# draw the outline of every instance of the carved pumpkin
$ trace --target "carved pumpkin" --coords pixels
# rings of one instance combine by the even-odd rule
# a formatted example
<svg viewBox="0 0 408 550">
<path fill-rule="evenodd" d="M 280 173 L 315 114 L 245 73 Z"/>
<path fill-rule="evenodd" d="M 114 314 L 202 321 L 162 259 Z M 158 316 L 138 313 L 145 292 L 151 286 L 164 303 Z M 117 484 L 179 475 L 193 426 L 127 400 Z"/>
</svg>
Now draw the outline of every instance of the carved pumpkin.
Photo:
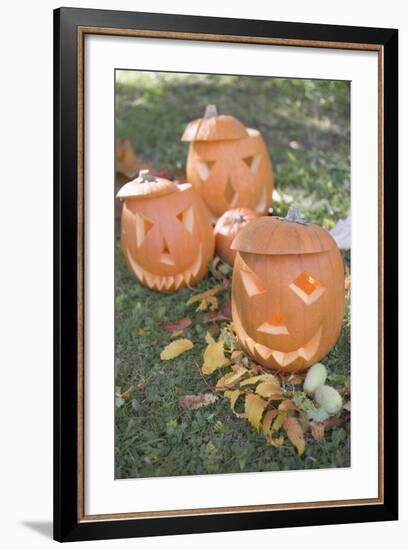
<svg viewBox="0 0 408 550">
<path fill-rule="evenodd" d="M 147 170 L 142 170 L 136 179 L 123 186 L 116 196 L 124 200 L 122 212 L 122 248 L 131 269 L 141 283 L 151 289 L 161 291 L 173 291 L 189 285 L 194 285 L 207 274 L 207 264 L 212 259 L 214 250 L 214 240 L 210 216 L 209 212 L 200 197 L 188 183 L 178 185 L 168 180 L 150 175 Z"/>
<path fill-rule="evenodd" d="M 334 240 L 327 231 L 316 225 L 303 222 L 295 207 L 286 218 L 268 217 L 257 218 L 243 228 L 232 243 L 232 248 L 237 250 L 233 273 L 232 294 L 232 317 L 240 343 L 251 357 L 266 368 L 292 372 L 305 369 L 320 360 L 335 345 L 341 329 L 344 311 L 344 269 L 341 255 Z"/>
<path fill-rule="evenodd" d="M 244 208 L 239 208 L 228 210 L 218 219 L 214 229 L 215 243 L 216 254 L 225 262 L 231 265 L 233 265 L 236 253 L 236 251 L 230 248 L 232 242 L 242 227 L 257 217 L 257 214 L 251 210 Z"/>
<path fill-rule="evenodd" d="M 215 219 L 229 209 L 240 207 L 250 208 L 260 214 L 266 214 L 272 203 L 272 195 L 274 183 L 271 163 L 266 146 L 259 131 L 247 128 L 236 118 L 226 115 L 218 115 L 215 106 L 209 105 L 206 110 L 204 117 L 193 121 L 188 124 L 181 140 L 190 142 L 187 163 L 187 178 L 203 198 Z"/>
</svg>

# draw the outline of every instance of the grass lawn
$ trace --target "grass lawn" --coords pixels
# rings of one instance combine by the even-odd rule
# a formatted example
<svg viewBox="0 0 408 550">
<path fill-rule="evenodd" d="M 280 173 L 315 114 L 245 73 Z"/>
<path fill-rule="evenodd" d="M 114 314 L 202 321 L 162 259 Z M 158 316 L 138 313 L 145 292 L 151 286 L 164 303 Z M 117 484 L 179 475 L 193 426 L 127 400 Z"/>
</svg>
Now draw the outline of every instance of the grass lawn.
<svg viewBox="0 0 408 550">
<path fill-rule="evenodd" d="M 218 282 L 211 274 L 194 289 L 185 289 L 173 294 L 156 293 L 140 286 L 125 264 L 118 241 L 116 253 L 115 338 L 116 346 L 116 396 L 116 429 L 116 477 L 121 478 L 316 468 L 347 467 L 350 463 L 350 437 L 348 416 L 340 415 L 341 422 L 327 429 L 323 439 L 317 441 L 307 432 L 305 452 L 301 457 L 287 440 L 281 448 L 268 446 L 262 433 L 258 433 L 248 422 L 233 415 L 228 400 L 223 398 L 199 410 L 183 410 L 177 404 L 181 396 L 201 393 L 214 385 L 218 376 L 204 377 L 201 372 L 202 355 L 206 346 L 205 335 L 210 326 L 203 312 L 195 312 L 196 306 L 185 304 L 193 294 L 216 286 Z M 248 126 L 261 129 L 273 160 L 276 188 L 275 213 L 286 214 L 289 203 L 296 202 L 306 219 L 329 228 L 348 214 L 350 206 L 349 160 L 349 84 L 338 82 L 236 77 L 194 77 L 163 74 L 151 79 L 141 72 L 118 73 L 116 103 L 117 137 L 130 139 L 140 160 L 161 170 L 183 172 L 188 145 L 179 141 L 186 122 L 201 115 L 206 103 L 217 103 L 220 112 L 236 115 Z M 329 372 L 329 384 L 344 392 L 350 372 L 350 347 L 349 302 L 347 304 L 342 334 L 329 355 L 322 360 Z M 162 324 L 190 316 L 193 322 L 181 335 L 193 342 L 195 348 L 170 361 L 160 360 L 160 352 L 172 339 Z M 231 298 L 228 287 L 219 295 L 220 307 Z M 345 253 L 345 265 L 350 269 L 349 253 Z"/>
</svg>

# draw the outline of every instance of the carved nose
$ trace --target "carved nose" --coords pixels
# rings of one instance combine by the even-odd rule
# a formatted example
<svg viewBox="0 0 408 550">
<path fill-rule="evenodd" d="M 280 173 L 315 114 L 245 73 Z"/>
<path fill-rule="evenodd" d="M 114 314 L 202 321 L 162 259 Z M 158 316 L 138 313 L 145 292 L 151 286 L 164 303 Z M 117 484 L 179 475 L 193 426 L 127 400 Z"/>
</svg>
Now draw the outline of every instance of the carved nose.
<svg viewBox="0 0 408 550">
<path fill-rule="evenodd" d="M 162 263 L 168 265 L 175 265 L 175 263 L 173 259 L 169 250 L 167 242 L 165 238 L 163 238 L 163 247 L 161 252 L 160 261 Z"/>
<path fill-rule="evenodd" d="M 273 314 L 263 323 L 259 326 L 257 330 L 268 334 L 277 335 L 287 335 L 288 333 L 287 327 L 285 325 L 281 315 L 281 309 L 279 304 L 278 304 Z"/>
</svg>

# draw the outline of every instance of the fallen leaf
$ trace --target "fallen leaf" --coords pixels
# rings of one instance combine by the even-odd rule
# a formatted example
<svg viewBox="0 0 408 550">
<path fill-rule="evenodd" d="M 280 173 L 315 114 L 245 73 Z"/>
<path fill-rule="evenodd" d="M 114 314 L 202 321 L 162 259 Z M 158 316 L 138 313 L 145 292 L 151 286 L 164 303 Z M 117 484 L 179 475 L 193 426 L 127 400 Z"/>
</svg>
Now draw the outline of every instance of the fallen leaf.
<svg viewBox="0 0 408 550">
<path fill-rule="evenodd" d="M 247 394 L 245 401 L 245 414 L 247 418 L 250 423 L 255 429 L 259 430 L 260 426 L 260 422 L 265 408 L 269 402 L 254 394 Z"/>
<path fill-rule="evenodd" d="M 278 379 L 273 375 L 271 374 L 261 374 L 263 375 L 259 375 L 251 377 L 241 382 L 241 386 L 247 386 L 245 385 L 255 384 L 259 382 L 268 382 L 272 384 L 274 384 L 278 387 L 280 387 Z"/>
<path fill-rule="evenodd" d="M 212 323 L 208 330 L 209 334 L 211 334 L 211 336 L 215 336 L 219 334 L 220 330 L 220 327 L 218 323 L 214 322 L 215 323 Z"/>
<path fill-rule="evenodd" d="M 287 416 L 287 412 L 285 411 L 280 411 L 276 417 L 273 423 L 272 428 L 272 432 L 274 431 L 278 431 L 282 426 Z"/>
<path fill-rule="evenodd" d="M 326 419 L 324 423 L 326 428 L 329 427 L 335 427 L 343 423 L 342 419 L 334 417 L 333 417 Z"/>
<path fill-rule="evenodd" d="M 283 426 L 291 443 L 294 445 L 297 450 L 299 456 L 301 456 L 304 452 L 305 447 L 304 434 L 302 429 L 298 421 L 295 417 L 291 416 L 286 418 L 283 424 Z"/>
<path fill-rule="evenodd" d="M 325 426 L 323 422 L 317 422 L 311 421 L 310 424 L 311 434 L 315 441 L 319 441 L 324 437 L 325 431 Z"/>
<path fill-rule="evenodd" d="M 351 412 L 351 403 L 352 402 L 348 401 L 343 405 L 343 409 L 348 410 L 346 411 Z"/>
<path fill-rule="evenodd" d="M 135 386 L 131 385 L 127 390 L 123 392 L 120 396 L 125 399 L 129 397 L 136 389 Z"/>
<path fill-rule="evenodd" d="M 244 374 L 248 372 L 245 368 L 238 365 L 234 365 L 232 372 L 227 373 L 223 377 L 219 379 L 216 385 L 216 389 L 227 388 L 233 386 L 235 382 L 237 382 Z"/>
<path fill-rule="evenodd" d="M 298 410 L 297 407 L 293 401 L 289 399 L 286 399 L 280 403 L 278 409 L 281 411 L 296 411 Z"/>
<path fill-rule="evenodd" d="M 208 330 L 206 333 L 205 340 L 207 344 L 214 343 L 215 343 L 215 339 L 213 337 Z"/>
<path fill-rule="evenodd" d="M 293 385 L 298 385 L 302 384 L 304 380 L 304 376 L 297 374 L 291 374 L 288 379 L 287 382 Z"/>
<path fill-rule="evenodd" d="M 212 312 L 218 308 L 218 301 L 215 295 L 219 292 L 221 288 L 217 286 L 213 288 L 201 293 L 197 294 L 193 296 L 187 301 L 187 305 L 191 305 L 198 302 L 200 303 L 196 309 L 196 311 L 205 311 L 209 308 Z"/>
<path fill-rule="evenodd" d="M 229 299 L 228 301 L 226 301 L 220 310 L 219 309 L 218 315 L 226 318 L 231 319 L 232 315 L 231 302 Z"/>
<path fill-rule="evenodd" d="M 182 331 L 192 324 L 192 320 L 190 317 L 186 317 L 175 321 L 169 322 L 163 325 L 163 328 L 167 331 L 171 333 Z"/>
<path fill-rule="evenodd" d="M 209 375 L 217 369 L 229 364 L 229 362 L 226 358 L 224 354 L 224 342 L 225 341 L 221 340 L 217 342 L 210 342 L 207 347 L 204 353 L 204 363 L 202 369 L 203 374 Z"/>
<path fill-rule="evenodd" d="M 193 344 L 190 340 L 186 339 L 179 339 L 175 340 L 166 346 L 162 351 L 160 355 L 161 360 L 169 360 L 174 358 L 178 356 L 188 350 L 193 349 Z"/>
<path fill-rule="evenodd" d="M 272 438 L 271 430 L 271 426 L 272 422 L 276 416 L 277 416 L 278 412 L 276 409 L 272 409 L 267 411 L 263 419 L 262 424 L 262 430 L 268 442 L 270 442 Z"/>
<path fill-rule="evenodd" d="M 239 397 L 242 393 L 240 390 L 228 390 L 224 391 L 224 397 L 229 398 L 230 402 L 231 409 L 235 416 L 241 418 L 245 417 L 245 414 L 236 412 L 235 407 L 235 405 Z"/>
<path fill-rule="evenodd" d="M 274 383 L 268 382 L 262 382 L 258 384 L 255 391 L 260 396 L 270 400 L 277 399 L 275 400 L 282 399 L 283 395 L 281 388 Z"/>
<path fill-rule="evenodd" d="M 198 409 L 209 405 L 215 402 L 218 398 L 214 394 L 210 393 L 201 393 L 196 395 L 189 395 L 181 396 L 178 400 L 178 406 L 183 409 L 192 410 Z"/>
</svg>

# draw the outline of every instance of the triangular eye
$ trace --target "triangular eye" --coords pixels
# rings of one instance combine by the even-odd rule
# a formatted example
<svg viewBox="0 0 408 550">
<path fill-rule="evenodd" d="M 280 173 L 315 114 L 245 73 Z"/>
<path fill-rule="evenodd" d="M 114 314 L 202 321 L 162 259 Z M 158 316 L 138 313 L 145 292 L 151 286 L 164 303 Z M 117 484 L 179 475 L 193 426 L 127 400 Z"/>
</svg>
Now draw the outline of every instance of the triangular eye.
<svg viewBox="0 0 408 550">
<path fill-rule="evenodd" d="M 255 273 L 249 271 L 241 270 L 241 276 L 245 289 L 247 293 L 250 297 L 266 292 L 265 288 L 262 284 L 260 280 Z"/>
<path fill-rule="evenodd" d="M 196 169 L 201 180 L 206 181 L 208 178 L 211 170 L 215 163 L 215 161 L 205 160 L 207 161 L 196 161 Z"/>
<path fill-rule="evenodd" d="M 322 283 L 318 280 L 305 271 L 299 274 L 289 286 L 293 292 L 299 296 L 307 305 L 314 303 L 324 293 L 326 289 Z"/>
<path fill-rule="evenodd" d="M 139 213 L 136 213 L 136 234 L 137 246 L 140 247 L 148 232 L 153 228 L 154 222 L 145 216 Z"/>
<path fill-rule="evenodd" d="M 254 174 L 258 169 L 260 164 L 261 158 L 261 157 L 258 153 L 257 155 L 253 155 L 246 157 L 242 158 L 243 161 Z"/>
<path fill-rule="evenodd" d="M 181 212 L 176 216 L 177 218 L 185 227 L 191 234 L 193 233 L 194 217 L 194 211 L 192 206 L 191 205 Z"/>
</svg>

